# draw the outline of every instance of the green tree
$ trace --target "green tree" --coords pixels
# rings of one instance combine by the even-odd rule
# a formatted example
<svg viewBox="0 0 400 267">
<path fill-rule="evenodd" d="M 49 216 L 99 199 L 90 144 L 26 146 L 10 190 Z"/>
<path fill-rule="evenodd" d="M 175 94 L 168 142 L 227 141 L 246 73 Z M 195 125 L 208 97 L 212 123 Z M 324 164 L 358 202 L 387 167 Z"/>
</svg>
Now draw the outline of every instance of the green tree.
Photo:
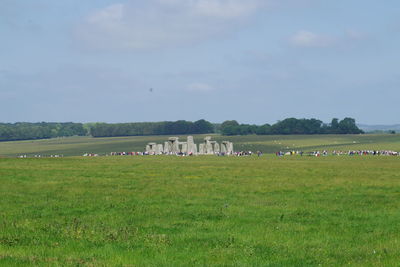
<svg viewBox="0 0 400 267">
<path fill-rule="evenodd" d="M 193 133 L 203 134 L 204 133 L 212 133 L 214 132 L 214 128 L 213 124 L 203 119 L 200 120 L 196 121 L 195 120 L 193 127 L 194 127 L 194 131 Z"/>
<path fill-rule="evenodd" d="M 271 125 L 267 124 L 265 124 L 263 125 L 258 127 L 256 131 L 256 134 L 259 135 L 268 135 L 272 134 L 271 129 Z"/>
<path fill-rule="evenodd" d="M 240 134 L 240 130 L 239 123 L 235 120 L 227 120 L 229 121 L 224 121 L 221 125 L 221 133 L 224 135 L 236 135 Z"/>
<path fill-rule="evenodd" d="M 339 132 L 342 134 L 359 134 L 364 132 L 358 128 L 356 124 L 355 119 L 351 118 L 345 118 L 339 122 Z"/>
</svg>

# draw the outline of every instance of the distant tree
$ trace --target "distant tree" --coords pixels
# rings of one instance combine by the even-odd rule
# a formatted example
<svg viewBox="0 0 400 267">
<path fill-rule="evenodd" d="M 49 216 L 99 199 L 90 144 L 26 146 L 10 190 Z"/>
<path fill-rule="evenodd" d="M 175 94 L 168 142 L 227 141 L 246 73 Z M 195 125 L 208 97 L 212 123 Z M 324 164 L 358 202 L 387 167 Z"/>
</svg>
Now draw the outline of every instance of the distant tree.
<svg viewBox="0 0 400 267">
<path fill-rule="evenodd" d="M 33 123 L 19 122 L 14 124 L 8 123 L 0 123 L 0 141 L 24 140 L 49 138 L 66 136 L 79 135 L 86 135 L 87 131 L 84 129 L 82 124 L 78 123 L 45 123 L 47 122 Z"/>
<path fill-rule="evenodd" d="M 224 135 L 238 135 L 240 134 L 240 130 L 239 123 L 235 120 L 227 120 L 229 121 L 224 121 L 221 125 L 221 133 Z"/>
<path fill-rule="evenodd" d="M 222 129 L 226 127 L 233 126 L 239 126 L 239 123 L 235 120 L 226 120 L 228 121 L 224 121 L 221 125 L 221 127 Z"/>
<path fill-rule="evenodd" d="M 333 118 L 331 122 L 330 128 L 331 126 L 332 130 L 336 130 L 339 129 L 339 119 L 335 118 Z"/>
<path fill-rule="evenodd" d="M 325 124 L 320 120 L 314 118 L 310 119 L 304 119 L 288 118 L 271 125 L 267 124 L 260 126 L 244 124 L 240 124 L 235 121 L 225 121 L 221 126 L 222 134 L 227 135 L 241 135 L 256 134 L 260 135 L 273 134 L 281 134 L 285 135 L 294 134 L 329 134 L 333 133 L 346 134 L 353 134 L 364 133 L 356 125 L 354 119 L 346 118 L 339 122 L 339 119 L 333 119 L 330 124 Z"/>
<path fill-rule="evenodd" d="M 259 135 L 268 135 L 272 134 L 271 129 L 271 125 L 267 124 L 265 124 L 263 125 L 258 127 L 256 131 L 256 134 Z"/>
<path fill-rule="evenodd" d="M 195 121 L 193 127 L 194 129 L 193 133 L 201 134 L 208 133 L 212 133 L 214 132 L 214 128 L 213 124 L 203 119 L 197 121 Z"/>
<path fill-rule="evenodd" d="M 364 132 L 358 128 L 356 124 L 355 119 L 351 118 L 345 118 L 339 122 L 339 133 L 344 134 L 359 134 Z"/>
<path fill-rule="evenodd" d="M 216 132 L 217 130 L 224 135 L 243 135 L 256 134 L 260 135 L 273 134 L 324 134 L 328 133 L 349 134 L 358 134 L 364 132 L 357 127 L 354 119 L 350 118 L 346 118 L 340 121 L 334 118 L 331 123 L 327 125 L 316 119 L 305 119 L 287 118 L 272 125 L 266 124 L 260 126 L 247 124 L 240 124 L 235 120 L 230 120 L 226 121 L 221 124 L 213 124 L 205 120 L 199 120 L 195 122 L 181 120 L 173 122 L 169 121 L 159 122 L 121 123 L 112 124 L 102 123 L 91 123 L 85 124 L 68 122 L 66 123 L 45 123 L 47 122 L 33 123 L 19 122 L 14 124 L 10 123 L 0 123 L 0 141 L 39 139 L 79 135 L 78 136 L 90 135 L 96 137 L 129 136 L 187 134 L 199 134 Z"/>
<path fill-rule="evenodd" d="M 305 133 L 308 134 L 321 134 L 322 132 L 323 126 L 323 122 L 314 118 L 308 120 L 307 119 L 303 119 L 303 120 L 305 123 Z"/>
<path fill-rule="evenodd" d="M 258 127 L 257 125 L 241 124 L 237 127 L 237 128 L 240 135 L 245 135 L 256 134 Z"/>
<path fill-rule="evenodd" d="M 276 124 L 272 125 L 271 130 L 272 134 L 285 134 L 283 135 L 292 134 L 317 134 L 321 132 L 322 121 L 321 121 L 314 119 L 309 119 L 311 120 L 303 119 L 289 118 L 282 121 L 277 122 Z"/>
</svg>

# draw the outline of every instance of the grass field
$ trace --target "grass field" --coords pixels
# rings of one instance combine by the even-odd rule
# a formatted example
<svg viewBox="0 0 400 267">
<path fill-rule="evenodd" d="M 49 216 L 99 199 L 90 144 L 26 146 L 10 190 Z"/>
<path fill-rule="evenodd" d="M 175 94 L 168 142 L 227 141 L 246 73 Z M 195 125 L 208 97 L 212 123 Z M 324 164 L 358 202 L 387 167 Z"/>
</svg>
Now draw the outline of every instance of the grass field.
<svg viewBox="0 0 400 267">
<path fill-rule="evenodd" d="M 400 135 L 338 135 L 270 136 L 236 136 L 226 137 L 217 135 L 213 135 L 213 139 L 219 141 L 227 140 L 234 142 L 234 147 L 236 151 L 247 150 L 260 150 L 264 152 L 271 153 L 278 151 L 299 150 L 308 151 L 328 149 L 329 150 L 370 149 L 383 150 L 383 149 L 400 151 Z M 7 156 L 14 157 L 23 154 L 30 156 L 37 154 L 45 155 L 60 154 L 67 156 L 80 156 L 86 153 L 97 153 L 101 155 L 112 152 L 118 152 L 143 151 L 148 142 L 155 142 L 162 143 L 168 139 L 168 136 L 146 136 L 142 137 L 93 138 L 89 137 L 81 137 L 61 138 L 45 140 L 24 141 L 12 142 L 0 142 L 0 156 Z M 198 144 L 203 141 L 204 135 L 196 135 L 194 141 Z M 181 141 L 187 138 L 182 136 Z"/>
<path fill-rule="evenodd" d="M 279 158 L 271 155 L 260 157 L 220 157 L 210 156 L 188 157 L 161 156 L 139 157 L 110 157 L 88 158 L 78 157 L 19 159 L 13 157 L 24 154 L 77 156 L 87 152 L 103 154 L 115 151 L 141 151 L 149 141 L 163 142 L 167 136 L 148 137 L 95 138 L 81 137 L 0 143 L 0 197 L 0 266 L 38 265 L 43 266 L 287 266 L 400 266 L 400 157 L 347 156 L 305 157 L 296 156 Z M 270 153 L 281 150 L 348 150 L 353 149 L 400 150 L 400 135 L 261 136 L 225 137 L 214 135 L 216 141 L 228 140 L 234 142 L 236 150 L 260 150 Z M 195 136 L 196 144 L 205 136 Z"/>
<path fill-rule="evenodd" d="M 103 266 L 333 266 L 343 265 L 364 266 L 398 266 L 400 259 L 400 157 L 293 157 L 279 158 L 271 156 L 257 157 L 155 157 L 51 158 L 27 159 L 0 158 L 0 266 L 32 265 Z"/>
</svg>

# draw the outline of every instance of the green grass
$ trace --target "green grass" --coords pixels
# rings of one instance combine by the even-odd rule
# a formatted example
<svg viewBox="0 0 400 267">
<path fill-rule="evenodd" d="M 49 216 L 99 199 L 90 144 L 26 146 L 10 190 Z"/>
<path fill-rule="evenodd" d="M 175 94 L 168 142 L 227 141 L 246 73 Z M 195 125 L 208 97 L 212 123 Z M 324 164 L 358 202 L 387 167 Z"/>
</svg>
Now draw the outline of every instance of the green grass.
<svg viewBox="0 0 400 267">
<path fill-rule="evenodd" d="M 127 157 L 20 159 L 4 158 L 0 160 L 0 265 L 9 266 L 29 265 L 106 266 L 337 266 L 343 265 L 364 266 L 397 266 L 400 261 L 400 157 L 293 157 L 279 158 L 271 156 L 238 158 L 234 157 L 162 157 Z M 263 142 L 267 145 L 274 141 L 273 137 L 260 140 L 253 136 L 249 143 Z M 289 141 L 305 145 L 314 143 L 305 137 L 300 142 L 297 137 Z M 357 137 L 351 136 L 336 140 L 346 143 Z M 324 137 L 319 138 L 317 144 L 324 144 Z"/>
<path fill-rule="evenodd" d="M 226 140 L 234 142 L 235 150 L 261 150 L 264 152 L 273 153 L 280 150 L 286 151 L 291 150 L 299 150 L 308 151 L 328 149 L 330 150 L 369 149 L 374 149 L 379 150 L 383 149 L 400 151 L 400 135 L 321 135 L 287 136 L 234 136 L 230 137 L 213 135 L 214 140 L 221 141 Z M 23 154 L 30 156 L 37 154 L 45 155 L 62 154 L 65 156 L 80 156 L 86 153 L 97 153 L 103 155 L 107 153 L 122 151 L 128 152 L 133 151 L 143 151 L 148 142 L 155 142 L 162 143 L 168 139 L 168 136 L 146 136 L 142 137 L 93 138 L 89 137 L 81 137 L 61 138 L 44 140 L 9 142 L 0 142 L 0 155 L 14 157 Z M 196 135 L 194 141 L 198 144 L 203 141 L 204 135 Z M 186 138 L 182 136 L 182 141 Z"/>
</svg>

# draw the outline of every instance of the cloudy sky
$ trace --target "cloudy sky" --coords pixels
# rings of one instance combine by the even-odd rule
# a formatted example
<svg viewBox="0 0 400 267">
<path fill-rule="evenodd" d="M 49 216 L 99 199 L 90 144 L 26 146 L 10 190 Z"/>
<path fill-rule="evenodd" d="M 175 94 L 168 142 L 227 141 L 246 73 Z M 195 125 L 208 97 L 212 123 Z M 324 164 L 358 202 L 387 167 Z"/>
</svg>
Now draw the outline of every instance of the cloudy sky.
<svg viewBox="0 0 400 267">
<path fill-rule="evenodd" d="M 359 123 L 378 124 L 400 123 L 400 2 L 396 0 L 178 0 L 99 0 L 93 1 L 71 0 L 0 0 L 0 122 L 32 121 L 120 122 L 205 119 L 214 122 L 235 119 L 243 123 L 272 123 L 288 117 L 317 118 L 327 122 L 332 118 L 354 117 Z"/>
</svg>

